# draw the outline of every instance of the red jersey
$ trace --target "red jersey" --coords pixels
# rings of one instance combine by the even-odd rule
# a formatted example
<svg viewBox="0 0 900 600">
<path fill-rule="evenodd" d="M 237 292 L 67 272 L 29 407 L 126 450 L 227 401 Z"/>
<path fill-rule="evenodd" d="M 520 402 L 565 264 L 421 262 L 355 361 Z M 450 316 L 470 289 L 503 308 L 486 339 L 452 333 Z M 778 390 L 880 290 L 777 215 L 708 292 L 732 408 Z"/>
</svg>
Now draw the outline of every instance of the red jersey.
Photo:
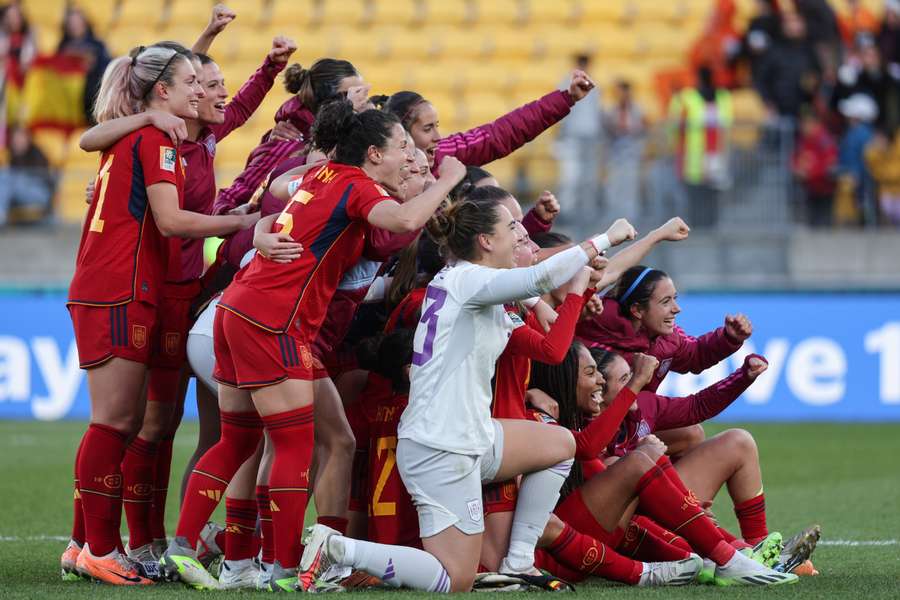
<svg viewBox="0 0 900 600">
<path fill-rule="evenodd" d="M 373 373 L 369 375 L 365 391 L 361 394 L 362 410 L 367 424 L 369 464 L 367 487 L 368 511 L 368 539 L 373 542 L 416 547 L 421 547 L 417 512 L 396 467 L 397 430 L 401 415 L 408 402 L 408 395 L 394 393 L 388 380 Z"/>
<path fill-rule="evenodd" d="M 148 125 L 124 137 L 102 154 L 93 197 L 85 223 L 77 256 L 75 274 L 69 288 L 69 304 L 109 306 L 141 301 L 157 305 L 165 279 L 170 246 L 159 232 L 149 205 L 148 186 L 162 182 L 174 184 L 178 191 L 179 207 L 183 202 L 184 170 L 180 154 L 163 132 Z"/>
<path fill-rule="evenodd" d="M 536 316 L 530 311 L 526 314 L 524 327 L 519 326 L 514 329 L 504 351 L 499 358 L 495 367 L 494 390 L 491 415 L 495 418 L 526 419 L 525 395 L 530 378 L 532 359 L 549 364 L 558 364 L 563 360 L 574 339 L 575 328 L 585 301 L 595 292 L 591 291 L 582 296 L 570 293 L 558 308 L 558 318 L 546 334 Z M 520 323 L 521 319 L 517 313 L 508 311 L 514 323 Z"/>
<path fill-rule="evenodd" d="M 360 168 L 330 162 L 308 172 L 297 191 L 276 221 L 272 232 L 284 232 L 305 247 L 301 257 L 287 264 L 276 263 L 257 254 L 247 266 L 237 274 L 231 286 L 226 289 L 219 306 L 244 318 L 259 327 L 274 333 L 288 333 L 309 341 L 315 339 L 333 295 L 345 272 L 359 260 L 363 252 L 368 214 L 375 205 L 392 198 Z"/>
</svg>

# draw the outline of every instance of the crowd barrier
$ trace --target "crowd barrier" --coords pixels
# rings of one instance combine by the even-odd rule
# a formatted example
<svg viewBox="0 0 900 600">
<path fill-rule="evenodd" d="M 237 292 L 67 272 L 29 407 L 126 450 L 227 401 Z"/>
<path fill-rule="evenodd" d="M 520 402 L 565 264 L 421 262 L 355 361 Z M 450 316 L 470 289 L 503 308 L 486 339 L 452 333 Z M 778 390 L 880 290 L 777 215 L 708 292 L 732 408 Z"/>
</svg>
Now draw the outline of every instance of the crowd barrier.
<svg viewBox="0 0 900 600">
<path fill-rule="evenodd" d="M 900 293 L 846 294 L 824 293 L 686 294 L 679 299 L 683 310 L 677 321 L 689 334 L 700 335 L 722 324 L 726 313 L 745 312 L 753 322 L 754 334 L 738 353 L 700 375 L 669 374 L 659 392 L 672 396 L 687 395 L 726 376 L 741 364 L 745 355 L 754 352 L 767 356 L 770 366 L 754 385 L 717 419 L 724 421 L 900 421 Z M 89 401 L 85 373 L 78 368 L 78 357 L 63 294 L 8 293 L 0 296 L 0 419 L 38 420 L 83 419 L 89 417 Z M 196 407 L 191 386 L 185 413 L 187 419 L 196 419 Z"/>
</svg>

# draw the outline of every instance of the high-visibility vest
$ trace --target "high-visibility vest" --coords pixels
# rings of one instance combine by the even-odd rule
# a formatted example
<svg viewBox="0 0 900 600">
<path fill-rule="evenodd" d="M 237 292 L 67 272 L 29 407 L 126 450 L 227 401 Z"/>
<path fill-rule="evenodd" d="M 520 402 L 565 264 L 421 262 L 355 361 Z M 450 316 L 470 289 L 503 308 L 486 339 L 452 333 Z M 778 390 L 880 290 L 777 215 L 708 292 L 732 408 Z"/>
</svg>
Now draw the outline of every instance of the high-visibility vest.
<svg viewBox="0 0 900 600">
<path fill-rule="evenodd" d="M 731 93 L 726 90 L 717 90 L 715 95 L 716 117 L 716 131 L 711 131 L 707 119 L 707 104 L 697 89 L 689 88 L 674 96 L 670 104 L 669 115 L 673 125 L 677 128 L 677 153 L 680 173 L 687 183 L 703 183 L 706 178 L 705 168 L 708 142 L 712 133 L 718 141 L 717 151 L 722 153 L 727 143 L 727 131 L 733 123 L 733 110 Z"/>
</svg>

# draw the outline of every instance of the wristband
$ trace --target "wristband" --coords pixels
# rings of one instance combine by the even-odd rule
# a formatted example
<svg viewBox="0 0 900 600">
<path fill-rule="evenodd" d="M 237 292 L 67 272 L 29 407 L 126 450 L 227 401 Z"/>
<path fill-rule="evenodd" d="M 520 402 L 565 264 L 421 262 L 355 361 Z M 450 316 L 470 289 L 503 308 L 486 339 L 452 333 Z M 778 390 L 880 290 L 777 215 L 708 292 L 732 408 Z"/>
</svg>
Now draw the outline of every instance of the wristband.
<svg viewBox="0 0 900 600">
<path fill-rule="evenodd" d="M 611 247 L 611 245 L 607 234 L 602 234 L 591 238 L 588 240 L 594 248 L 598 255 L 602 254 L 606 250 Z"/>
</svg>

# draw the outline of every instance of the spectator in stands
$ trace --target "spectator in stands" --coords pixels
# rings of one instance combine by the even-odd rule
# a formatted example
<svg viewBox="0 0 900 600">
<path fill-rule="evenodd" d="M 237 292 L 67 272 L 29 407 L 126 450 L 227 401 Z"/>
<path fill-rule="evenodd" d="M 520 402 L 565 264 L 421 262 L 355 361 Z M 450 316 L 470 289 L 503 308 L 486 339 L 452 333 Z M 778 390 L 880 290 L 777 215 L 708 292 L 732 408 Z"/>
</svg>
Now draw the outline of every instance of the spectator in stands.
<svg viewBox="0 0 900 600">
<path fill-rule="evenodd" d="M 10 123 L 19 123 L 22 118 L 23 107 L 21 103 L 21 94 L 28 68 L 36 53 L 36 45 L 32 30 L 22 11 L 21 5 L 17 0 L 0 8 L 0 57 L 4 64 L 4 78 L 5 84 L 3 88 L 6 106 L 6 120 Z"/>
<path fill-rule="evenodd" d="M 688 198 L 688 219 L 693 227 L 712 227 L 718 222 L 719 193 L 731 186 L 731 180 L 728 166 L 729 154 L 729 135 L 733 120 L 732 98 L 729 91 L 715 87 L 711 70 L 702 66 L 698 71 L 698 82 L 696 87 L 686 88 L 672 98 L 669 109 L 670 123 L 675 129 L 676 168 L 681 180 L 685 185 Z"/>
<path fill-rule="evenodd" d="M 839 102 L 839 110 L 848 123 L 848 127 L 839 145 L 838 162 L 838 174 L 852 181 L 854 188 L 854 195 L 862 213 L 863 223 L 867 225 L 874 225 L 876 221 L 876 212 L 874 196 L 874 182 L 865 161 L 865 151 L 875 134 L 873 125 L 878 115 L 878 108 L 876 103 L 868 94 L 857 93 Z"/>
<path fill-rule="evenodd" d="M 44 154 L 33 141 L 27 129 L 22 126 L 16 126 L 11 130 L 9 142 L 9 166 L 0 170 L 0 227 L 8 222 L 10 208 L 21 209 L 23 220 L 39 220 L 47 215 L 55 186 L 55 177 Z"/>
<path fill-rule="evenodd" d="M 75 55 L 82 58 L 85 66 L 86 76 L 83 104 L 86 123 L 95 124 L 93 116 L 93 105 L 104 72 L 111 58 L 105 44 L 95 36 L 93 29 L 82 10 L 71 5 L 66 11 L 62 29 L 62 36 L 57 49 L 57 53 Z"/>
<path fill-rule="evenodd" d="M 821 66 L 813 45 L 807 35 L 807 25 L 797 13 L 788 13 L 782 17 L 782 39 L 775 43 L 770 51 L 766 52 L 759 67 L 757 89 L 770 112 L 771 116 L 786 120 L 791 127 L 798 117 L 802 106 L 811 103 L 821 79 Z"/>
<path fill-rule="evenodd" d="M 754 16 L 750 19 L 742 41 L 741 58 L 749 63 L 751 81 L 754 87 L 758 89 L 760 67 L 767 53 L 781 36 L 781 29 L 780 16 L 776 0 L 756 0 L 755 5 L 756 10 Z"/>
<path fill-rule="evenodd" d="M 866 163 L 873 178 L 877 184 L 880 211 L 886 221 L 895 226 L 900 226 L 900 134 L 895 130 L 891 136 L 878 135 L 865 150 Z"/>
<path fill-rule="evenodd" d="M 839 68 L 837 82 L 831 100 L 831 108 L 835 111 L 841 101 L 855 94 L 867 94 L 878 104 L 879 116 L 876 125 L 880 130 L 891 131 L 898 122 L 898 114 L 900 99 L 898 80 L 891 77 L 884 67 L 875 38 L 868 34 L 861 34 L 857 37 L 853 51 L 849 53 L 846 62 Z"/>
<path fill-rule="evenodd" d="M 689 59 L 691 67 L 694 71 L 702 65 L 706 65 L 712 69 L 714 80 L 717 86 L 731 89 L 737 87 L 736 59 L 741 49 L 741 37 L 734 24 L 734 19 L 736 15 L 736 8 L 734 0 L 718 0 L 712 9 L 706 28 L 690 50 Z"/>
<path fill-rule="evenodd" d="M 829 83 L 834 81 L 842 50 L 841 40 L 836 15 L 828 0 L 792 0 L 797 12 L 805 24 L 806 36 L 814 50 L 821 68 L 822 78 Z M 785 2 L 785 6 L 789 6 L 789 3 Z"/>
<path fill-rule="evenodd" d="M 877 34 L 879 30 L 879 24 L 877 18 L 858 0 L 846 0 L 847 9 L 843 14 L 838 17 L 838 25 L 842 40 L 845 46 L 849 47 L 854 45 L 857 38 L 860 34 L 866 34 L 871 36 Z"/>
<path fill-rule="evenodd" d="M 886 0 L 884 19 L 877 37 L 877 41 L 881 56 L 889 71 L 900 72 L 900 0 Z"/>
<path fill-rule="evenodd" d="M 814 227 L 831 226 L 835 187 L 834 171 L 837 161 L 838 148 L 835 140 L 824 124 L 812 109 L 806 108 L 801 118 L 800 134 L 792 162 L 792 170 L 804 187 L 808 224 Z"/>
<path fill-rule="evenodd" d="M 625 80 L 619 80 L 615 86 L 616 97 L 613 105 L 603 113 L 603 128 L 608 141 L 606 195 L 606 214 L 603 222 L 624 218 L 633 223 L 638 215 L 640 196 L 640 171 L 647 126 L 647 122 L 642 109 L 634 101 L 631 84 Z"/>
<path fill-rule="evenodd" d="M 599 154 L 602 132 L 600 94 L 598 89 L 594 87 L 583 100 L 574 104 L 566 118 L 562 120 L 556 145 L 556 153 L 560 164 L 558 192 L 564 218 L 582 215 L 586 208 L 591 215 L 600 202 L 600 191 L 598 178 Z M 581 54 L 575 57 L 575 69 L 590 73 L 591 56 Z M 570 84 L 568 77 L 563 84 L 563 89 L 568 88 Z"/>
</svg>

